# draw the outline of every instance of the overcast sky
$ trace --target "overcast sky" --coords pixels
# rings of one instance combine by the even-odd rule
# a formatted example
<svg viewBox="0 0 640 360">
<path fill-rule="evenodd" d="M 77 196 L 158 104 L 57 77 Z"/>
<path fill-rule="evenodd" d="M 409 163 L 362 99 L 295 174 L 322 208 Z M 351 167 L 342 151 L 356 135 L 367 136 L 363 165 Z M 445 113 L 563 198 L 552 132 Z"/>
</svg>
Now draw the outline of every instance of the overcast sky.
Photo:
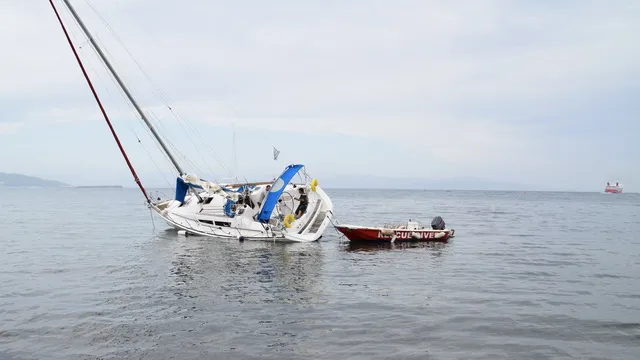
<svg viewBox="0 0 640 360">
<path fill-rule="evenodd" d="M 181 158 L 187 171 L 214 178 L 227 177 L 232 166 L 232 127 L 236 131 L 237 171 L 250 179 L 277 176 L 288 162 L 305 163 L 312 176 L 336 178 L 343 174 L 438 178 L 465 177 L 529 184 L 533 187 L 601 191 L 606 181 L 622 181 L 630 192 L 640 190 L 640 3 L 636 1 L 482 1 L 428 0 L 360 1 L 233 1 L 71 0 L 75 7 L 161 130 L 192 164 Z M 16 172 L 79 184 L 117 183 L 132 186 L 130 176 L 47 1 L 1 1 L 0 6 L 0 42 L 4 47 L 0 62 L 0 172 Z M 56 2 L 120 135 L 144 183 L 166 185 L 151 158 L 158 164 L 171 184 L 175 176 L 98 60 L 60 0 Z M 154 83 L 166 94 L 179 121 L 154 92 Z M 111 28 L 154 82 L 150 83 L 113 34 Z M 272 145 L 281 151 L 279 161 L 272 160 Z M 108 22 L 108 28 L 88 5 Z"/>
</svg>

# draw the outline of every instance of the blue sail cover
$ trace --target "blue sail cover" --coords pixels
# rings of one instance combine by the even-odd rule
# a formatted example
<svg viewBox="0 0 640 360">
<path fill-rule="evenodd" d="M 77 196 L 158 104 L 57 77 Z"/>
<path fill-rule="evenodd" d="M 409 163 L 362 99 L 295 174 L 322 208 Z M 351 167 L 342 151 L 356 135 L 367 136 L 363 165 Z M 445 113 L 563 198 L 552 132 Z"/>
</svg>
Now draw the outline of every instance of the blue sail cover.
<svg viewBox="0 0 640 360">
<path fill-rule="evenodd" d="M 201 189 L 203 188 L 197 185 L 185 183 L 183 179 L 181 177 L 177 177 L 175 200 L 176 200 L 182 203 L 184 200 L 189 187 Z"/>
<path fill-rule="evenodd" d="M 204 189 L 201 186 L 185 182 L 181 177 L 177 177 L 175 200 L 182 202 L 183 203 L 189 188 L 194 188 L 202 190 Z M 223 187 L 222 186 L 222 190 L 228 193 L 233 192 L 241 193 L 245 190 L 251 190 L 256 187 L 253 185 L 241 185 L 237 190 L 233 190 Z M 202 182 L 207 181 L 203 179 L 200 179 Z"/>
<path fill-rule="evenodd" d="M 278 179 L 273 183 L 269 192 L 266 197 L 261 211 L 258 216 L 258 220 L 262 222 L 268 222 L 275 207 L 285 187 L 290 181 L 304 165 L 300 164 L 293 164 L 286 167 L 285 169 Z"/>
</svg>

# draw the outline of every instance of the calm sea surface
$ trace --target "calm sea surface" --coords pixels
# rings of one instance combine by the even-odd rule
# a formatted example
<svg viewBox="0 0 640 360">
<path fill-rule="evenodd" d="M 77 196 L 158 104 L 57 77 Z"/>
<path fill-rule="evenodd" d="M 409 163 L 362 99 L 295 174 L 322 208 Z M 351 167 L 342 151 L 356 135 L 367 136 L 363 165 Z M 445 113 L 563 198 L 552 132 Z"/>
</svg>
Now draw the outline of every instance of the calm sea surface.
<svg viewBox="0 0 640 360">
<path fill-rule="evenodd" d="M 141 194 L 134 189 L 0 189 L 0 359 L 384 359 L 640 359 L 640 194 L 428 191 L 330 190 L 338 220 L 343 223 L 368 224 L 417 219 L 427 224 L 439 214 L 458 235 L 448 244 L 353 247 L 331 227 L 317 244 L 280 244 L 178 236 L 144 207 Z"/>
</svg>

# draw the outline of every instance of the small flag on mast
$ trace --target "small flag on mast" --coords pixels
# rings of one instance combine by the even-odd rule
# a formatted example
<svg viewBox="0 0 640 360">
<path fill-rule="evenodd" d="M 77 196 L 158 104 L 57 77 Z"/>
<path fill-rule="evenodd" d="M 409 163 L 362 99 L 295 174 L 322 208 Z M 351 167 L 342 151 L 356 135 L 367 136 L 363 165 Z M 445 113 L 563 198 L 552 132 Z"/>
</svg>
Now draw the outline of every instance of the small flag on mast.
<svg viewBox="0 0 640 360">
<path fill-rule="evenodd" d="M 277 160 L 278 156 L 280 152 L 280 151 L 275 148 L 274 146 L 273 148 L 273 152 L 274 160 Z"/>
</svg>

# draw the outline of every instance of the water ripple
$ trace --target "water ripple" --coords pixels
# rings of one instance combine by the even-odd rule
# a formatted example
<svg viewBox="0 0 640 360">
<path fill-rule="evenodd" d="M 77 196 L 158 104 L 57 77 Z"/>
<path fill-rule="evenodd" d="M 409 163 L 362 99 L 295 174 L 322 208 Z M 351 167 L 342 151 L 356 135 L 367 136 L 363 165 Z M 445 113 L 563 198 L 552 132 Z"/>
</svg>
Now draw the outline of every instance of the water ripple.
<svg viewBox="0 0 640 360">
<path fill-rule="evenodd" d="M 640 331 L 640 255 L 639 223 L 632 218 L 640 202 L 639 197 L 607 197 L 596 194 L 396 191 L 332 191 L 337 216 L 344 223 L 399 222 L 415 217 L 426 222 L 440 214 L 459 234 L 451 243 L 362 245 L 341 241 L 331 229 L 319 244 L 282 244 L 212 240 L 176 236 L 157 221 L 155 231 L 134 190 L 105 190 L 110 194 L 74 189 L 28 189 L 1 194 L 8 205 L 0 208 L 1 234 L 12 234 L 1 239 L 0 278 L 0 359 L 198 359 L 202 358 L 355 359 L 639 359 Z M 47 209 L 62 202 L 68 205 L 64 210 L 34 214 L 24 199 L 33 196 Z M 110 203 L 84 202 L 86 197 L 109 196 Z M 19 225 L 29 215 L 29 228 Z"/>
</svg>

